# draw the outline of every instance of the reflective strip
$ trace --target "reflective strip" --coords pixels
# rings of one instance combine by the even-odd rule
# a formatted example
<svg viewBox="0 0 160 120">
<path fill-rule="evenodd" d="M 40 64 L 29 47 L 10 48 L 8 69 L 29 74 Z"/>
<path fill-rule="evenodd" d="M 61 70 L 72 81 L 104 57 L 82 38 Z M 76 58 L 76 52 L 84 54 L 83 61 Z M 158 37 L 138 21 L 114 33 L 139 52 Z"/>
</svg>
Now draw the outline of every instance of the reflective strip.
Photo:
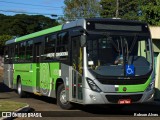
<svg viewBox="0 0 160 120">
<path fill-rule="evenodd" d="M 56 52 L 56 57 L 67 56 L 68 56 L 68 52 L 58 52 L 57 54 Z M 55 57 L 55 53 L 47 53 L 49 54 L 40 55 L 42 56 L 51 57 Z"/>
<path fill-rule="evenodd" d="M 59 76 L 61 76 L 61 70 L 59 70 Z"/>
<path fill-rule="evenodd" d="M 116 88 L 120 87 L 118 86 L 120 85 L 115 85 Z"/>
</svg>

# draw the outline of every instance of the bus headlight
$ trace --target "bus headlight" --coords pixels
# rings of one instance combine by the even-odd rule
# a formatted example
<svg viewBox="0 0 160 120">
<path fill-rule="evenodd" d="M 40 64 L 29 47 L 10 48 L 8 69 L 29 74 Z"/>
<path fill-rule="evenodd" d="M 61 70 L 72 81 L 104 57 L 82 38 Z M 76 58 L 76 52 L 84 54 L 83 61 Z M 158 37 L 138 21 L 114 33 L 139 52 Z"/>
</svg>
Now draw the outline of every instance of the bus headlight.
<svg viewBox="0 0 160 120">
<path fill-rule="evenodd" d="M 88 78 L 87 79 L 88 84 L 92 90 L 97 92 L 101 92 L 101 89 L 93 82 L 94 81 Z"/>
<path fill-rule="evenodd" d="M 155 81 L 153 80 L 149 85 L 146 90 L 147 91 L 149 91 L 153 89 L 155 85 Z"/>
</svg>

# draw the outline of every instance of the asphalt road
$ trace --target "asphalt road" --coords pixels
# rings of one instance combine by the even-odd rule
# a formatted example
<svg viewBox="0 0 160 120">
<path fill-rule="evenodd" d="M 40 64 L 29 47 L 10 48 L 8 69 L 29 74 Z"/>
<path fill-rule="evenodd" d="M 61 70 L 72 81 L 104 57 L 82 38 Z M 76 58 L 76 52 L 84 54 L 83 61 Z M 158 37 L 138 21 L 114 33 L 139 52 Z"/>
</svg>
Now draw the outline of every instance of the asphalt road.
<svg viewBox="0 0 160 120">
<path fill-rule="evenodd" d="M 110 119 L 114 120 L 117 119 L 122 120 L 120 119 L 127 120 L 137 119 L 143 120 L 160 119 L 160 103 L 158 102 L 157 102 L 150 104 L 137 104 L 127 105 L 120 109 L 119 107 L 115 106 L 110 106 L 104 105 L 100 106 L 100 105 L 89 106 L 77 105 L 75 103 L 75 108 L 72 110 L 63 110 L 58 106 L 56 105 L 56 101 L 55 99 L 41 96 L 36 96 L 32 94 L 31 94 L 26 98 L 19 98 L 19 96 L 14 92 L 16 91 L 11 90 L 1 82 L 0 83 L 0 99 L 3 100 L 9 100 L 18 102 L 22 102 L 27 103 L 30 105 L 31 109 L 31 113 L 37 112 L 42 114 L 42 118 L 37 118 L 38 120 L 48 119 L 63 120 L 70 120 L 72 117 L 72 119 L 81 120 L 79 119 L 88 120 L 88 119 L 95 120 L 99 119 L 102 120 Z M 134 117 L 135 113 L 137 116 L 138 114 L 145 115 L 151 113 L 155 115 L 159 115 L 159 117 Z M 18 120 L 23 120 L 34 119 L 36 118 L 15 118 Z"/>
</svg>

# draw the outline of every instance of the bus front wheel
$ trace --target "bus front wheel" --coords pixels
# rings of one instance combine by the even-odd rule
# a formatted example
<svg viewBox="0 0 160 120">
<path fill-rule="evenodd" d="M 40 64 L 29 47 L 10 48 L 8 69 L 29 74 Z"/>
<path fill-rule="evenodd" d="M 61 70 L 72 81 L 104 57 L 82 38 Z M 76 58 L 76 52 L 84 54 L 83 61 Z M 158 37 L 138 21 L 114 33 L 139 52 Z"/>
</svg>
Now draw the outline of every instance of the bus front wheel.
<svg viewBox="0 0 160 120">
<path fill-rule="evenodd" d="M 20 98 L 22 98 L 26 96 L 26 94 L 22 89 L 21 79 L 19 77 L 17 84 L 17 92 Z"/>
<path fill-rule="evenodd" d="M 67 101 L 66 97 L 66 93 L 65 89 L 64 84 L 62 84 L 58 87 L 57 94 L 57 104 L 63 109 L 67 109 L 67 110 L 72 108 L 74 106 L 68 101 Z"/>
</svg>

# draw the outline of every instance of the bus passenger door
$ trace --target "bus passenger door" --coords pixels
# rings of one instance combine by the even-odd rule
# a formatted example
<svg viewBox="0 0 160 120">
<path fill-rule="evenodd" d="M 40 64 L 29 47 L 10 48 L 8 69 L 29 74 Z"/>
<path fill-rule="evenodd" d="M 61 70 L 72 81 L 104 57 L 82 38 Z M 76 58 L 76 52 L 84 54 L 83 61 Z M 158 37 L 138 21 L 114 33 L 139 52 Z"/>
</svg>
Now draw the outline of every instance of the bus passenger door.
<svg viewBox="0 0 160 120">
<path fill-rule="evenodd" d="M 34 52 L 35 56 L 34 54 L 34 59 L 36 63 L 36 92 L 40 92 L 40 66 L 41 56 L 40 58 L 41 52 L 41 47 L 42 43 L 35 43 L 34 48 Z"/>
<path fill-rule="evenodd" d="M 71 51 L 72 57 L 72 97 L 73 101 L 82 102 L 83 98 L 82 87 L 82 78 L 83 78 L 82 76 L 83 72 L 82 74 L 83 70 L 83 58 L 82 60 L 83 53 L 82 46 L 81 48 L 80 42 L 81 36 L 75 36 L 77 37 L 72 37 L 72 51 L 71 49 L 72 53 Z"/>
</svg>

